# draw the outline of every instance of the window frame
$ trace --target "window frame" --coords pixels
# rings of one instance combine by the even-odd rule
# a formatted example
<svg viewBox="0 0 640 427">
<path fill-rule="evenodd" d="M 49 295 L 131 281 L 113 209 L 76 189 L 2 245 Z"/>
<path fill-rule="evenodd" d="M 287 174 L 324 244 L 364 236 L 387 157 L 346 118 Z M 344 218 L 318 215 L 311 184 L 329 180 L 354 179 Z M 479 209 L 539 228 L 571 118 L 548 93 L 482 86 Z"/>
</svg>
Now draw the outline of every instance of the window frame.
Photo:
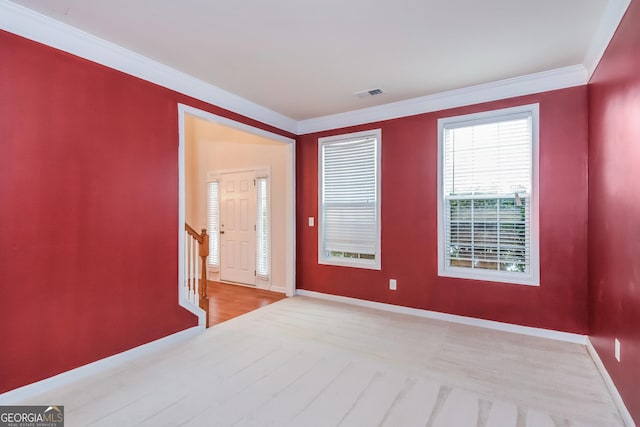
<svg viewBox="0 0 640 427">
<path fill-rule="evenodd" d="M 270 282 L 272 273 L 271 258 L 272 260 L 272 247 L 271 243 L 272 229 L 271 225 L 272 221 L 271 201 L 271 178 L 268 171 L 258 172 L 257 170 L 255 179 L 256 201 L 256 275 L 256 279 Z M 264 254 L 265 264 L 267 270 L 264 274 L 258 270 L 260 250 L 259 249 L 259 231 L 260 199 L 259 184 L 262 179 L 265 183 L 265 190 L 266 194 L 265 201 L 265 206 L 267 221 L 267 225 L 265 226 L 266 242 L 266 254 Z"/>
<path fill-rule="evenodd" d="M 536 286 L 540 286 L 539 227 L 539 103 L 500 109 L 438 119 L 438 158 L 437 191 L 438 267 L 438 276 L 513 284 Z M 524 113 L 531 115 L 531 169 L 530 226 L 530 266 L 528 274 L 495 270 L 486 270 L 463 267 L 446 266 L 446 232 L 444 182 L 444 132 L 447 127 L 460 127 L 498 122 L 511 116 Z"/>
<path fill-rule="evenodd" d="M 209 235 L 210 244 L 209 251 L 209 255 L 207 258 L 207 272 L 219 273 L 221 260 L 220 247 L 220 241 L 219 243 L 220 236 L 219 232 L 220 228 L 220 178 L 216 175 L 209 174 L 210 178 L 206 179 L 205 184 L 206 193 L 205 216 L 206 228 Z M 218 188 L 218 201 L 217 205 L 218 215 L 218 219 L 217 230 L 213 230 L 209 221 L 211 206 L 209 187 L 212 183 L 216 183 Z M 211 262 L 213 258 L 211 252 L 217 252 L 217 263 Z"/>
<path fill-rule="evenodd" d="M 318 236 L 318 263 L 324 265 L 329 265 L 376 270 L 381 270 L 381 184 L 382 130 L 378 128 L 369 130 L 318 138 Z M 323 179 L 324 161 L 322 152 L 322 148 L 326 145 L 341 143 L 363 139 L 364 138 L 375 138 L 376 142 L 376 203 L 375 207 L 376 223 L 376 242 L 375 246 L 376 256 L 374 260 L 358 258 L 334 257 L 324 255 L 324 230 L 325 232 L 323 201 Z"/>
</svg>

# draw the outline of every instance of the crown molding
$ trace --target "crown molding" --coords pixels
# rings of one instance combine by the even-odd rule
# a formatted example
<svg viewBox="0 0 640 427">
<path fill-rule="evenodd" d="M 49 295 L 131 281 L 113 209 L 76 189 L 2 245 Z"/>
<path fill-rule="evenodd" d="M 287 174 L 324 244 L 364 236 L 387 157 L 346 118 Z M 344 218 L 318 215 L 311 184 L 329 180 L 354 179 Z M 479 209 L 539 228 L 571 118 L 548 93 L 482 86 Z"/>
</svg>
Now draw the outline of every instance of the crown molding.
<svg viewBox="0 0 640 427">
<path fill-rule="evenodd" d="M 502 80 L 411 99 L 318 118 L 300 121 L 298 131 L 300 135 L 327 130 L 397 118 L 508 98 L 570 87 L 583 85 L 587 83 L 587 71 L 582 64 Z"/>
<path fill-rule="evenodd" d="M 298 126 L 295 120 L 186 74 L 122 47 L 24 7 L 5 0 L 0 0 L 0 29 L 10 32 L 128 74 L 250 118 L 295 134 Z"/>
<path fill-rule="evenodd" d="M 0 0 L 0 28 L 7 31 L 123 72 L 286 131 L 299 135 L 408 116 L 547 91 L 587 84 L 596 68 L 628 7 L 632 0 L 609 0 L 601 21 L 583 61 L 585 65 L 581 64 L 439 93 L 393 103 L 300 121 L 293 119 L 191 76 L 117 45 L 7 0 Z"/>
<path fill-rule="evenodd" d="M 305 120 L 298 122 L 298 131 L 299 135 L 414 115 L 524 95 L 588 84 L 628 8 L 632 0 L 609 0 L 597 29 L 581 64 L 469 87 L 363 109 Z"/>
<path fill-rule="evenodd" d="M 601 20 L 583 60 L 583 63 L 587 70 L 587 81 L 590 80 L 607 48 L 625 14 L 632 0 L 609 0 Z"/>
</svg>

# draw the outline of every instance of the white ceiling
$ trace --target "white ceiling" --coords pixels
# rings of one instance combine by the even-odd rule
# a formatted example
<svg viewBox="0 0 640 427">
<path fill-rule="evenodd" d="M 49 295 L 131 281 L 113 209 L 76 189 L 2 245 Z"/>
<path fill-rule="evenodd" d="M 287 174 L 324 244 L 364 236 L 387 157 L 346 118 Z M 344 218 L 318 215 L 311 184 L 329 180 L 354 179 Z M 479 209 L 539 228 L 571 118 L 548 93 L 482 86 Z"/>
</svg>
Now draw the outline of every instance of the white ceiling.
<svg viewBox="0 0 640 427">
<path fill-rule="evenodd" d="M 296 120 L 304 120 L 398 101 L 583 63 L 610 0 L 321 0 L 246 0 L 224 1 L 188 0 L 11 0 L 16 3 L 110 41 Z M 380 87 L 385 93 L 376 97 L 358 98 L 351 93 Z"/>
</svg>

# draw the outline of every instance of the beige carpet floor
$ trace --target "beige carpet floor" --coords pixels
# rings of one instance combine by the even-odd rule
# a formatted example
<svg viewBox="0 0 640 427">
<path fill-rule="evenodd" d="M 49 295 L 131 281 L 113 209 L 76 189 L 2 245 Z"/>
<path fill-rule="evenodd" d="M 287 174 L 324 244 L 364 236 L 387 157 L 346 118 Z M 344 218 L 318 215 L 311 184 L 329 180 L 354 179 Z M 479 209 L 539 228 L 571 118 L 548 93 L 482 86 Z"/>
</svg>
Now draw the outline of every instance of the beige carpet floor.
<svg viewBox="0 0 640 427">
<path fill-rule="evenodd" d="M 66 426 L 342 426 L 517 427 L 622 426 L 622 421 L 599 373 L 584 346 L 356 307 L 304 297 L 294 297 L 273 304 L 216 326 L 197 336 L 163 350 L 47 393 L 29 402 L 65 405 Z"/>
</svg>

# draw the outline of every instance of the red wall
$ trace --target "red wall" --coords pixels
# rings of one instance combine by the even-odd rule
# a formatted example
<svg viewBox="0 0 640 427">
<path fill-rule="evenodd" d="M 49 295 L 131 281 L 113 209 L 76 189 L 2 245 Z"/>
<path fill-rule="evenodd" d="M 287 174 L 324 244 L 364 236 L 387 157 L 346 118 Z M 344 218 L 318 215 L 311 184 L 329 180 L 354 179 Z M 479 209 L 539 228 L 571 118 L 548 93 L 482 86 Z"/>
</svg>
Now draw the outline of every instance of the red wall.
<svg viewBox="0 0 640 427">
<path fill-rule="evenodd" d="M 590 131 L 589 160 L 589 264 L 591 340 L 615 383 L 636 423 L 640 425 L 640 258 L 640 192 L 637 187 L 640 180 L 640 1 L 632 1 L 628 10 L 589 84 Z M 614 338 L 621 340 L 621 363 L 614 359 Z"/>
<path fill-rule="evenodd" d="M 178 305 L 177 274 L 178 182 L 178 101 L 287 136 L 291 135 L 138 79 L 5 32 L 0 33 L 0 201 L 0 393 L 141 345 L 195 325 L 197 319 Z"/>
<path fill-rule="evenodd" d="M 586 334 L 587 324 L 587 87 L 579 87 L 529 96 L 302 136 L 297 146 L 297 287 L 308 290 L 486 319 Z M 541 286 L 535 287 L 437 277 L 437 118 L 540 102 L 540 190 Z M 307 227 L 307 216 L 318 216 L 317 187 L 317 138 L 373 128 L 382 128 L 382 271 L 321 265 L 317 261 L 317 228 Z M 398 279 L 398 291 L 388 290 L 388 278 Z"/>
</svg>

